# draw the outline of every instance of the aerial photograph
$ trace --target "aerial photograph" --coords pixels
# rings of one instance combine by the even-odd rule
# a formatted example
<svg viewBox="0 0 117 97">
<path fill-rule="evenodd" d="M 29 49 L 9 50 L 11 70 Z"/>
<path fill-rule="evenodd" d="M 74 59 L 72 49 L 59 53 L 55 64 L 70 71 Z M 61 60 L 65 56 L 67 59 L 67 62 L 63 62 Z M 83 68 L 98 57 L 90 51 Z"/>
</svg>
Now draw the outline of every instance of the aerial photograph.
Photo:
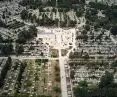
<svg viewBox="0 0 117 97">
<path fill-rule="evenodd" d="M 117 0 L 0 0 L 0 97 L 117 97 Z"/>
</svg>

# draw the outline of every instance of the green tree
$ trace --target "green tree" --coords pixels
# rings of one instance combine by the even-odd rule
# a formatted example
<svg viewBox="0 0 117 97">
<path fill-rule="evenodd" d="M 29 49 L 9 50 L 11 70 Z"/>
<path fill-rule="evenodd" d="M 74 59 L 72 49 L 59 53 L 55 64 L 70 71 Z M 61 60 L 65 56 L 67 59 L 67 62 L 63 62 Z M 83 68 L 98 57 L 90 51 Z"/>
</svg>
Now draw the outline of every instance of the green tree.
<svg viewBox="0 0 117 97">
<path fill-rule="evenodd" d="M 0 43 L 4 42 L 3 41 L 3 38 L 1 34 L 0 35 Z"/>
<path fill-rule="evenodd" d="M 23 51 L 24 53 L 24 49 L 23 45 L 17 44 L 16 43 L 16 47 L 15 50 L 17 55 L 22 54 Z"/>
<path fill-rule="evenodd" d="M 113 83 L 114 79 L 113 74 L 110 73 L 106 71 L 105 73 L 106 74 L 102 76 L 100 80 L 99 87 L 102 88 L 107 87 Z"/>
<path fill-rule="evenodd" d="M 60 87 L 55 86 L 53 89 L 56 93 L 60 93 L 61 91 Z"/>
<path fill-rule="evenodd" d="M 72 79 L 74 79 L 75 72 L 72 70 L 70 73 L 71 80 Z"/>
<path fill-rule="evenodd" d="M 13 46 L 12 43 L 8 43 L 4 45 L 2 45 L 2 47 L 1 51 L 3 55 L 8 55 L 12 54 L 13 50 Z"/>
<path fill-rule="evenodd" d="M 113 26 L 111 29 L 111 33 L 114 35 L 117 35 L 117 26 Z"/>
<path fill-rule="evenodd" d="M 21 13 L 20 14 L 21 18 L 24 20 L 26 20 L 28 17 L 28 11 L 24 9 L 24 11 L 23 9 Z"/>
</svg>

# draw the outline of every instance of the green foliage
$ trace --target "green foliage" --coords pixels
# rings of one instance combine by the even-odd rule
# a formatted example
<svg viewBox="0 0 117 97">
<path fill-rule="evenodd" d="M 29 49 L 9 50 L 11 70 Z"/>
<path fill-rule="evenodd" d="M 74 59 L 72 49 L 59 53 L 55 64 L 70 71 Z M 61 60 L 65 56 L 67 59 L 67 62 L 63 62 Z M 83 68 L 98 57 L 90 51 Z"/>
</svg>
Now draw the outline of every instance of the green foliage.
<svg viewBox="0 0 117 97">
<path fill-rule="evenodd" d="M 113 35 L 117 35 L 117 25 L 116 25 L 111 28 L 111 32 Z"/>
<path fill-rule="evenodd" d="M 111 67 L 117 67 L 117 60 L 115 61 L 111 64 Z"/>
<path fill-rule="evenodd" d="M 4 42 L 3 41 L 3 38 L 1 34 L 0 35 L 0 43 Z"/>
<path fill-rule="evenodd" d="M 90 30 L 90 25 L 86 24 L 88 25 L 85 25 L 85 30 L 88 31 Z"/>
<path fill-rule="evenodd" d="M 80 9 L 76 11 L 76 16 L 79 17 L 83 16 L 84 12 L 84 10 L 82 9 Z"/>
<path fill-rule="evenodd" d="M 8 58 L 5 65 L 4 64 L 4 68 L 1 70 L 0 83 L 0 88 L 4 85 L 4 81 L 8 71 L 10 68 L 12 64 L 12 60 L 11 57 L 8 57 Z"/>
<path fill-rule="evenodd" d="M 70 73 L 70 78 L 73 79 L 74 79 L 75 72 L 72 70 Z"/>
<path fill-rule="evenodd" d="M 25 30 L 25 29 L 18 34 L 18 40 L 17 38 L 16 42 L 21 43 L 25 43 L 25 42 L 30 40 L 34 38 L 36 35 L 37 37 L 37 30 L 35 26 L 31 26 L 30 25 L 29 30 Z"/>
<path fill-rule="evenodd" d="M 55 86 L 53 89 L 56 93 L 61 93 L 61 91 L 60 87 Z"/>
<path fill-rule="evenodd" d="M 52 7 L 65 8 L 70 9 L 71 8 L 75 8 L 74 5 L 79 4 L 85 4 L 85 0 L 57 0 L 57 4 L 56 5 L 56 0 L 49 0 L 45 1 L 41 0 L 22 0 L 20 3 L 20 5 L 25 6 L 27 6 L 32 9 L 43 8 L 46 6 L 46 7 L 51 6 Z"/>
<path fill-rule="evenodd" d="M 0 27 L 6 27 L 6 25 L 0 18 Z"/>
<path fill-rule="evenodd" d="M 106 74 L 102 76 L 100 81 L 99 86 L 88 86 L 86 81 L 81 81 L 77 87 L 75 88 L 74 89 L 74 96 L 77 97 L 117 97 L 117 91 L 116 93 L 117 89 L 117 84 L 113 82 L 113 75 L 111 73 L 107 72 L 104 73 Z"/>
<path fill-rule="evenodd" d="M 74 5 L 75 4 L 79 5 L 80 4 L 85 4 L 85 0 L 58 0 L 58 7 L 61 8 L 75 8 Z"/>
<path fill-rule="evenodd" d="M 24 49 L 23 45 L 17 44 L 16 43 L 16 47 L 15 50 L 17 55 L 22 54 L 23 51 L 24 53 Z"/>
<path fill-rule="evenodd" d="M 7 44 L 2 44 L 1 43 L 0 48 L 2 55 L 9 55 L 13 53 L 13 47 L 12 43 L 5 43 Z"/>
<path fill-rule="evenodd" d="M 117 22 L 117 17 L 116 19 L 117 15 L 117 6 L 115 5 L 113 5 L 109 6 L 101 3 L 95 2 L 90 2 L 88 7 L 86 11 L 86 16 L 85 16 L 87 20 L 91 22 L 91 25 L 94 25 L 94 28 L 97 32 L 98 28 L 103 28 L 109 30 L 111 29 L 109 28 L 113 28 L 111 30 L 111 32 L 113 35 L 117 35 L 116 29 L 117 27 L 116 28 Z M 97 17 L 97 14 L 100 9 L 103 15 L 104 13 L 105 17 Z"/>
<path fill-rule="evenodd" d="M 94 8 L 98 10 L 104 10 L 108 8 L 108 5 L 103 4 L 99 2 L 90 2 L 89 5 L 91 8 Z"/>
<path fill-rule="evenodd" d="M 102 76 L 100 80 L 99 87 L 102 88 L 107 87 L 111 84 L 113 83 L 114 79 L 113 75 L 111 73 L 107 72 L 104 73 L 106 74 Z"/>
<path fill-rule="evenodd" d="M 86 88 L 77 88 L 74 90 L 75 92 L 74 91 L 75 97 L 89 97 L 87 96 L 88 94 L 88 89 Z"/>
<path fill-rule="evenodd" d="M 81 81 L 77 84 L 79 84 L 79 87 L 88 87 L 88 84 L 86 80 L 82 81 Z"/>
<path fill-rule="evenodd" d="M 45 2 L 44 2 L 41 0 L 22 0 L 20 3 L 20 5 L 24 6 L 28 6 L 32 9 L 34 9 L 47 6 L 52 6 L 52 7 L 56 6 L 56 0 L 50 0 L 52 1 L 49 0 Z"/>
<path fill-rule="evenodd" d="M 56 72 L 60 72 L 60 70 L 59 66 L 55 66 L 54 69 Z"/>
<path fill-rule="evenodd" d="M 39 97 L 52 97 L 52 96 L 40 95 L 36 96 Z"/>
<path fill-rule="evenodd" d="M 38 64 L 43 63 L 49 62 L 48 61 L 48 59 L 36 59 L 36 61 Z"/>
<path fill-rule="evenodd" d="M 20 14 L 22 19 L 25 20 L 28 18 L 28 11 L 24 9 Z"/>
</svg>

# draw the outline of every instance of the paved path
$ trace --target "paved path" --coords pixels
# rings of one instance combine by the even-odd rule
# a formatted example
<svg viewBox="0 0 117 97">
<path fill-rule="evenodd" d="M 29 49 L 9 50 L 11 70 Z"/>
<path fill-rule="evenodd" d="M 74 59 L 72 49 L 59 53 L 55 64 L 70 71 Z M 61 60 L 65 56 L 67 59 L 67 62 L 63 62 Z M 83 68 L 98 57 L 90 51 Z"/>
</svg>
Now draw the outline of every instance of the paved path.
<svg viewBox="0 0 117 97">
<path fill-rule="evenodd" d="M 62 97 L 68 97 L 67 94 L 67 87 L 66 82 L 65 69 L 65 65 L 64 67 L 65 62 L 65 58 L 61 56 L 61 49 L 59 49 L 59 61 L 60 69 L 61 83 Z"/>
</svg>

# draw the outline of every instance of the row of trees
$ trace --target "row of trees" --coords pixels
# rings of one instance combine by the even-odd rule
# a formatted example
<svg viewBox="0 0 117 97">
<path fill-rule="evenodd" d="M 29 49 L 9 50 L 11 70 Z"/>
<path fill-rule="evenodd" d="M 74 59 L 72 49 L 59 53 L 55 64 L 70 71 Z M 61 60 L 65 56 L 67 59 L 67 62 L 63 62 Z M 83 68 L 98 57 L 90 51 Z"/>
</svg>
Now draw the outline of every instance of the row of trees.
<svg viewBox="0 0 117 97">
<path fill-rule="evenodd" d="M 78 4 L 85 4 L 85 0 L 58 0 L 58 6 L 56 7 L 63 8 L 74 8 L 74 3 L 75 5 Z"/>
<path fill-rule="evenodd" d="M 7 73 L 10 68 L 12 64 L 12 60 L 9 56 L 6 62 L 2 68 L 0 76 L 0 88 L 3 86 L 5 77 L 6 77 Z"/>
<path fill-rule="evenodd" d="M 42 3 L 41 0 L 22 0 L 19 4 L 23 6 L 27 6 L 31 8 L 31 9 L 35 9 L 40 7 L 41 5 L 42 7 Z"/>
<path fill-rule="evenodd" d="M 48 0 L 44 2 L 43 0 L 22 0 L 19 4 L 23 6 L 27 6 L 31 9 L 33 9 L 42 8 L 46 6 L 50 6 L 55 7 L 56 5 L 56 0 Z"/>
<path fill-rule="evenodd" d="M 18 55 L 23 53 L 24 52 L 24 48 L 22 44 L 16 44 L 16 46 L 14 50 L 13 48 L 13 44 L 11 43 L 7 43 L 3 44 L 0 44 L 1 57 L 2 56 L 8 56 L 12 54 L 14 54 Z"/>
<path fill-rule="evenodd" d="M 77 22 L 72 20 L 70 20 L 70 19 L 66 14 L 65 17 L 65 21 L 59 21 L 59 19 L 51 20 L 53 19 L 47 18 L 49 17 L 45 14 L 42 15 L 42 19 L 37 18 L 36 15 L 32 15 L 30 12 L 29 15 L 27 10 L 23 10 L 21 13 L 21 18 L 24 20 L 29 20 L 33 23 L 35 23 L 35 21 L 38 25 L 43 26 L 54 26 L 67 27 L 75 27 L 75 26 Z"/>
<path fill-rule="evenodd" d="M 44 2 L 45 1 L 39 0 L 22 0 L 20 3 L 20 5 L 25 6 L 29 6 L 31 9 L 35 9 L 41 7 L 49 6 L 63 8 L 73 8 L 73 4 L 85 4 L 85 0 L 57 0 L 57 3 L 56 1 L 56 0 L 48 0 Z M 57 4 L 57 7 L 56 5 Z"/>
<path fill-rule="evenodd" d="M 55 66 L 54 68 L 55 72 L 55 80 L 58 82 L 60 82 L 60 70 L 59 66 Z"/>
<path fill-rule="evenodd" d="M 99 2 L 89 2 L 89 6 L 92 8 L 95 8 L 97 10 L 106 10 L 109 6 L 101 3 Z"/>
</svg>

